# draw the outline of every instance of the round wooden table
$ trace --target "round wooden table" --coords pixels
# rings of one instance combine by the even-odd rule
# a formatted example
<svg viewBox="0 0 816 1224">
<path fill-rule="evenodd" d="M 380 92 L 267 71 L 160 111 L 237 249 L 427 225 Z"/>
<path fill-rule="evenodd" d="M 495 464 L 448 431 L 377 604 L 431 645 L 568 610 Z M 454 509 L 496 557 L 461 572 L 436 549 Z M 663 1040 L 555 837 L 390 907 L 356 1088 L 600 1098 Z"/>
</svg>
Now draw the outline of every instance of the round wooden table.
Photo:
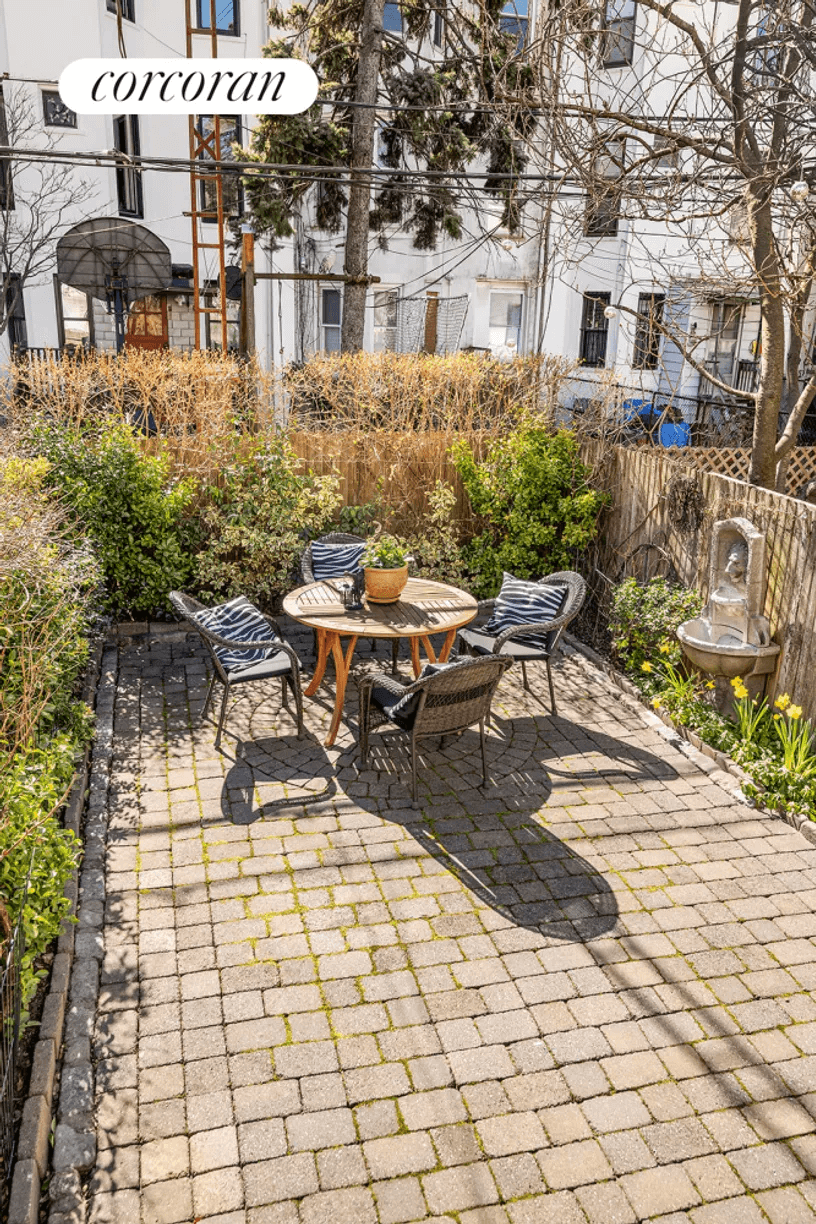
<svg viewBox="0 0 816 1224">
<path fill-rule="evenodd" d="M 457 630 L 472 621 L 477 612 L 477 601 L 468 593 L 446 584 L 410 577 L 401 597 L 396 603 L 370 605 L 364 599 L 364 609 L 355 612 L 344 608 L 339 592 L 327 582 L 320 581 L 298 588 L 285 597 L 282 608 L 293 619 L 317 630 L 317 660 L 314 674 L 304 694 L 313 696 L 323 679 L 329 654 L 334 657 L 336 678 L 335 709 L 326 743 L 327 748 L 334 743 L 342 716 L 346 686 L 354 650 L 359 637 L 409 640 L 414 676 L 418 676 L 421 669 L 419 646 L 421 642 L 431 662 L 446 662 L 455 639 Z M 444 643 L 437 657 L 430 640 L 430 635 L 446 633 Z M 344 650 L 340 639 L 345 637 L 350 638 Z"/>
</svg>

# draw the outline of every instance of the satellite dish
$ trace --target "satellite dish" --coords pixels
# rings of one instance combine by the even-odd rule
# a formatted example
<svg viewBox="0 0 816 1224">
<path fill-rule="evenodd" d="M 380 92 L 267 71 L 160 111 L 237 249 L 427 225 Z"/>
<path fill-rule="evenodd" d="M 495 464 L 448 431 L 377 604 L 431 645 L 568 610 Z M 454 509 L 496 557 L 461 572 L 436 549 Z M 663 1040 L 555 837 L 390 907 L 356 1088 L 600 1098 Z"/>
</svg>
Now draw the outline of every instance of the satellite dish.
<svg viewBox="0 0 816 1224">
<path fill-rule="evenodd" d="M 129 302 L 169 288 L 173 277 L 170 251 L 163 241 L 145 227 L 119 217 L 113 218 L 97 218 L 82 222 L 73 227 L 58 241 L 56 250 L 58 275 L 60 281 L 92 296 L 106 300 L 109 308 L 115 313 L 117 352 L 124 344 L 124 319 Z"/>
</svg>

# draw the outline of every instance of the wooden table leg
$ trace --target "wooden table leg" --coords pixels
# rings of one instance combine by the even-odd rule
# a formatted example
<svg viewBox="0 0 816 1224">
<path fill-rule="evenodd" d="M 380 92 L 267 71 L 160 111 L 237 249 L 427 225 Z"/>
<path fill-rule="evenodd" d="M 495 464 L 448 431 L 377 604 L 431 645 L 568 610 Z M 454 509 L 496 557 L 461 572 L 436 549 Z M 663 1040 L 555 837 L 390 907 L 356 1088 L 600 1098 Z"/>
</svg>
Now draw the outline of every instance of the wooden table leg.
<svg viewBox="0 0 816 1224">
<path fill-rule="evenodd" d="M 421 640 L 426 652 L 428 658 L 430 662 L 435 663 L 438 661 L 432 644 L 428 635 L 422 635 Z"/>
<path fill-rule="evenodd" d="M 449 659 L 450 652 L 455 642 L 458 630 L 455 628 L 448 631 L 438 657 L 438 662 L 443 663 Z"/>
<path fill-rule="evenodd" d="M 415 680 L 419 675 L 421 667 L 419 648 L 419 640 L 417 636 L 411 636 L 409 640 L 412 664 Z"/>
<path fill-rule="evenodd" d="M 313 696 L 317 691 L 322 681 L 325 671 L 329 653 L 333 650 L 334 643 L 339 640 L 339 635 L 333 632 L 317 628 L 317 657 L 315 671 L 311 681 L 304 691 L 305 696 Z"/>
<path fill-rule="evenodd" d="M 331 635 L 333 639 L 332 644 L 332 654 L 335 662 L 336 684 L 335 708 L 328 736 L 325 742 L 325 746 L 330 747 L 334 743 L 342 717 L 347 680 L 355 647 L 358 639 L 357 635 L 351 635 L 344 655 L 339 635 L 335 633 Z"/>
</svg>

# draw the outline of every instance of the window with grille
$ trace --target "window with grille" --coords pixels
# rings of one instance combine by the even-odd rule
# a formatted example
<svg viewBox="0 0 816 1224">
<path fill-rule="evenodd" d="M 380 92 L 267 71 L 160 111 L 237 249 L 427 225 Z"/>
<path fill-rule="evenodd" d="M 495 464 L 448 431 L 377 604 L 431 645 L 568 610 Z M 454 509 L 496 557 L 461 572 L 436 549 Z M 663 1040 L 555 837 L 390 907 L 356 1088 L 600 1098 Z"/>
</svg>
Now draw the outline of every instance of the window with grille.
<svg viewBox="0 0 816 1224">
<path fill-rule="evenodd" d="M 10 274 L 7 280 L 6 291 L 6 311 L 9 339 L 11 350 L 28 348 L 26 319 L 23 292 L 23 284 L 19 274 Z"/>
<path fill-rule="evenodd" d="M 636 0 L 607 0 L 605 8 L 603 34 L 601 45 L 601 58 L 604 67 L 617 67 L 631 65 L 633 58 L 636 21 Z"/>
<path fill-rule="evenodd" d="M 341 291 L 333 288 L 328 289 L 323 288 L 321 292 L 321 314 L 322 348 L 324 352 L 340 352 L 341 347 L 342 302 Z"/>
<path fill-rule="evenodd" d="M 120 215 L 142 218 L 144 214 L 142 180 L 142 172 L 137 166 L 119 162 L 116 169 L 118 205 Z M 114 119 L 114 142 L 116 149 L 130 157 L 138 157 L 140 153 L 139 119 L 137 115 L 119 116 Z"/>
<path fill-rule="evenodd" d="M 600 292 L 591 291 L 583 293 L 583 307 L 579 354 L 581 363 L 587 367 L 598 368 L 605 366 L 609 324 L 604 312 L 610 304 L 611 297 L 609 292 Z"/>
<path fill-rule="evenodd" d="M 585 237 L 609 237 L 617 235 L 620 209 L 620 179 L 622 175 L 625 149 L 625 140 L 615 140 L 607 143 L 602 153 L 596 156 L 593 169 L 594 184 L 587 202 L 584 227 Z"/>
<path fill-rule="evenodd" d="M 680 156 L 678 147 L 674 144 L 670 138 L 664 135 L 656 135 L 654 141 L 653 145 L 655 152 L 659 154 L 656 164 L 657 168 L 664 169 L 678 169 L 680 162 Z"/>
<path fill-rule="evenodd" d="M 119 0 L 123 19 L 130 21 L 135 23 L 136 18 L 135 11 L 135 6 L 136 0 Z M 108 11 L 114 14 L 117 14 L 117 0 L 106 0 L 106 6 Z"/>
<path fill-rule="evenodd" d="M 232 172 L 221 172 L 223 206 L 225 218 L 242 216 L 244 208 L 244 198 L 238 174 Z M 242 142 L 242 127 L 240 117 L 220 115 L 220 149 L 218 153 L 218 160 L 227 162 L 235 160 L 231 145 Z M 217 182 L 214 177 L 200 182 L 200 204 L 202 211 L 208 214 L 201 219 L 208 222 L 217 222 Z M 210 115 L 197 116 L 196 125 L 199 141 L 210 140 L 210 145 L 199 154 L 201 160 L 213 160 L 216 152 L 214 139 L 215 117 Z"/>
<path fill-rule="evenodd" d="M 379 290 L 374 292 L 373 334 L 373 348 L 375 352 L 394 351 L 396 347 L 398 299 L 399 295 L 397 290 Z"/>
<path fill-rule="evenodd" d="M 216 0 L 215 7 L 215 27 L 217 33 L 222 34 L 236 35 L 240 33 L 240 23 L 239 0 Z M 210 0 L 197 0 L 197 21 L 199 29 L 208 30 L 212 29 L 212 13 Z"/>
<path fill-rule="evenodd" d="M 11 158 L 0 156 L 0 210 L 9 211 L 14 208 L 14 197 L 11 164 Z M 5 102 L 1 85 L 0 87 L 0 144 L 6 146 L 10 144 Z"/>
<path fill-rule="evenodd" d="M 46 126 L 77 128 L 77 115 L 63 103 L 57 90 L 44 90 L 42 93 L 43 115 Z"/>
<path fill-rule="evenodd" d="M 59 281 L 55 278 L 55 287 L 60 345 L 64 348 L 90 348 L 93 344 L 93 330 L 92 299 L 85 293 Z"/>
<path fill-rule="evenodd" d="M 660 327 L 663 318 L 665 293 L 641 293 L 638 298 L 637 315 L 632 366 L 637 369 L 653 370 L 657 368 L 659 358 L 661 334 Z"/>
</svg>

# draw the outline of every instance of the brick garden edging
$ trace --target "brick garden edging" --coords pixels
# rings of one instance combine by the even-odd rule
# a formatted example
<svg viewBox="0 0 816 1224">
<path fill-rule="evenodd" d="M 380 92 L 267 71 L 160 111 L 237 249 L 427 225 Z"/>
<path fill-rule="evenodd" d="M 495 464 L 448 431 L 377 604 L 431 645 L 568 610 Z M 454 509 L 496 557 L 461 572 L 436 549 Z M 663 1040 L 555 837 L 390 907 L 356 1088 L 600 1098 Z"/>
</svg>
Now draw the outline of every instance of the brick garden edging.
<svg viewBox="0 0 816 1224">
<path fill-rule="evenodd" d="M 66 884 L 64 895 L 70 900 L 70 911 L 63 922 L 51 971 L 49 990 L 44 1005 L 32 1061 L 28 1094 L 24 1105 L 9 1203 L 8 1224 L 37 1224 L 42 1181 L 49 1166 L 49 1144 L 55 1088 L 63 1038 L 63 1030 L 76 943 L 76 927 L 74 922 L 79 896 L 78 880 L 80 868 L 76 867 Z M 80 839 L 92 748 L 88 745 L 67 801 L 63 824 Z M 93 652 L 83 683 L 82 700 L 91 707 L 94 703 L 102 657 L 101 643 Z"/>
<path fill-rule="evenodd" d="M 816 845 L 816 825 L 808 817 L 798 814 L 784 814 L 747 797 L 742 791 L 743 784 L 752 781 L 747 773 L 727 755 L 705 743 L 697 734 L 680 724 L 676 723 L 668 712 L 662 707 L 655 711 L 644 703 L 641 693 L 633 683 L 592 649 L 567 632 L 564 637 L 574 651 L 603 673 L 618 689 L 636 705 L 640 714 L 664 733 L 663 728 L 675 734 L 671 741 L 701 768 L 710 773 L 712 767 L 707 761 L 732 777 L 739 783 L 739 788 L 732 793 L 740 802 L 758 809 L 770 817 L 781 820 L 798 831 L 812 844 Z"/>
</svg>

